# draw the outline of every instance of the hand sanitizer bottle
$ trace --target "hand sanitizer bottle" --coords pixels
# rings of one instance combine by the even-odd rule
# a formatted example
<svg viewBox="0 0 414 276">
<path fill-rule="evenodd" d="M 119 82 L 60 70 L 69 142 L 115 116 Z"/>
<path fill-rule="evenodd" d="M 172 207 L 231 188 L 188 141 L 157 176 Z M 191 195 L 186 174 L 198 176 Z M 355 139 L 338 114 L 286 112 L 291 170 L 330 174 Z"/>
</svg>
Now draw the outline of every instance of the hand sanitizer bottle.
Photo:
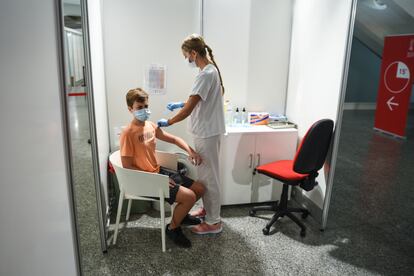
<svg viewBox="0 0 414 276">
<path fill-rule="evenodd" d="M 233 117 L 233 126 L 237 126 L 235 127 L 239 126 L 240 122 L 240 114 L 239 109 L 237 106 L 235 113 Z"/>
<path fill-rule="evenodd" d="M 241 118 L 241 124 L 243 127 L 247 125 L 247 115 L 245 107 L 244 106 L 242 111 Z"/>
</svg>

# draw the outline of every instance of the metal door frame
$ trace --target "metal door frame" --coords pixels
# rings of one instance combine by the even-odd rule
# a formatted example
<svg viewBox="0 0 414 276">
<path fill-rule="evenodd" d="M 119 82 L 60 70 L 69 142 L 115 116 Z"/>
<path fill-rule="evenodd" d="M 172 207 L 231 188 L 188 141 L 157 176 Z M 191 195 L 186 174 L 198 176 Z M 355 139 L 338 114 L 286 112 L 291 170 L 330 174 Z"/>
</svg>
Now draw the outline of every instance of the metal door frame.
<svg viewBox="0 0 414 276">
<path fill-rule="evenodd" d="M 88 10 L 88 0 L 80 0 L 81 4 L 81 12 L 84 47 L 85 73 L 85 79 L 87 91 L 89 122 L 92 156 L 93 170 L 94 174 L 95 190 L 97 204 L 98 218 L 98 222 L 100 231 L 101 249 L 103 253 L 106 253 L 108 249 L 107 241 L 106 214 L 106 206 L 105 201 L 102 196 L 103 192 L 102 189 L 100 173 L 99 158 L 98 145 L 96 131 L 96 123 L 94 100 L 93 79 L 91 66 L 90 43 L 89 29 Z"/>
<path fill-rule="evenodd" d="M 335 170 L 339 144 L 342 119 L 345 98 L 348 76 L 349 67 L 351 52 L 356 10 L 358 0 L 352 0 L 351 11 L 351 15 L 349 21 L 348 33 L 346 49 L 344 60 L 344 64 L 342 72 L 342 82 L 340 96 L 338 104 L 337 118 L 336 118 L 334 134 L 331 149 L 331 155 L 327 162 L 329 165 L 329 171 L 325 173 L 327 177 L 325 198 L 323 204 L 322 217 L 321 230 L 324 230 L 326 228 L 329 209 L 333 186 L 334 174 Z"/>
</svg>

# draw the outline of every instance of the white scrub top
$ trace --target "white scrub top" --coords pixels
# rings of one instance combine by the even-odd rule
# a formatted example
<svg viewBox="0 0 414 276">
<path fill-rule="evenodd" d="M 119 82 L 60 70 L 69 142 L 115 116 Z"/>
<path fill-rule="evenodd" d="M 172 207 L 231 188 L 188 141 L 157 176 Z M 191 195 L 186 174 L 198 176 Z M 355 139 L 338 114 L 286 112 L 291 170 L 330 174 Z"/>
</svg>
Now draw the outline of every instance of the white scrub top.
<svg viewBox="0 0 414 276">
<path fill-rule="evenodd" d="M 190 95 L 199 95 L 201 99 L 192 111 L 188 125 L 189 132 L 194 136 L 200 138 L 206 138 L 225 133 L 225 125 L 224 114 L 223 99 L 221 91 L 220 79 L 216 67 L 212 64 L 208 64 L 199 72 L 193 85 L 192 92 Z"/>
</svg>

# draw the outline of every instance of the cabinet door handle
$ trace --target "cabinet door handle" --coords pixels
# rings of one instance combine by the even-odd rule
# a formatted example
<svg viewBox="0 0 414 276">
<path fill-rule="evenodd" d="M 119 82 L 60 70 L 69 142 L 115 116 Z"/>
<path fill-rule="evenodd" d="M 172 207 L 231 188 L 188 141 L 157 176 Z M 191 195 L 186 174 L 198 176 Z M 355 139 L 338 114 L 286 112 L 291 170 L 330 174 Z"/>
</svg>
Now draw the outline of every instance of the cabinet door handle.
<svg viewBox="0 0 414 276">
<path fill-rule="evenodd" d="M 252 168 L 253 158 L 253 154 L 249 154 L 250 159 L 249 168 Z"/>
<path fill-rule="evenodd" d="M 261 158 L 260 154 L 257 154 L 257 159 L 258 157 L 257 161 L 258 159 L 257 164 L 258 167 L 260 164 L 260 158 Z"/>
</svg>

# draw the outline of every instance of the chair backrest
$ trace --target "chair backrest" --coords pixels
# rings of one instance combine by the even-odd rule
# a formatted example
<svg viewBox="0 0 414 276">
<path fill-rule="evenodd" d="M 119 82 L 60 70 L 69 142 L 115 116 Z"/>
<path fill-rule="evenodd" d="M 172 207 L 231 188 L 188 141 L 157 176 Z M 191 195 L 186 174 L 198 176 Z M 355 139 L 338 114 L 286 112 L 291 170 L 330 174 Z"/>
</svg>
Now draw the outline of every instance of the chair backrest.
<svg viewBox="0 0 414 276">
<path fill-rule="evenodd" d="M 160 189 L 164 194 L 164 198 L 169 198 L 169 183 L 168 176 L 155 173 L 151 173 L 137 170 L 123 168 L 121 160 L 120 152 L 119 150 L 114 152 L 110 155 L 110 161 L 115 170 L 116 175 L 118 180 L 119 186 L 122 191 L 129 195 L 138 196 L 145 196 L 158 197 Z"/>
<path fill-rule="evenodd" d="M 293 170 L 298 173 L 305 174 L 309 174 L 313 172 L 317 173 L 316 172 L 321 169 L 325 161 L 330 145 L 333 132 L 333 121 L 329 119 L 323 119 L 314 123 L 309 129 L 303 139 L 295 156 Z"/>
</svg>

